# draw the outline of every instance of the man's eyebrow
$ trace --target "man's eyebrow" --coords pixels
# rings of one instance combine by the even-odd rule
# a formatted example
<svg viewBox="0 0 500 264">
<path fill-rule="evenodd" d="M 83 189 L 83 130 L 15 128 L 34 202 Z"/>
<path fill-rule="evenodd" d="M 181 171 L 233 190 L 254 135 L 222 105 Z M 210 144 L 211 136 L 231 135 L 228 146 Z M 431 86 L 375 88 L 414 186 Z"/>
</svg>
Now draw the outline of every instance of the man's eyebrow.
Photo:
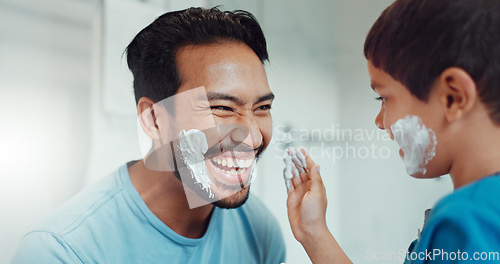
<svg viewBox="0 0 500 264">
<path fill-rule="evenodd" d="M 209 92 L 208 91 L 207 96 L 208 101 L 221 100 L 229 101 L 233 102 L 238 105 L 244 105 L 245 103 L 245 102 L 241 100 L 241 99 L 228 94 L 221 93 L 215 92 Z"/>
<path fill-rule="evenodd" d="M 207 96 L 208 101 L 221 100 L 230 101 L 238 105 L 243 105 L 246 103 L 241 99 L 236 97 L 228 94 L 215 92 L 209 92 L 208 91 Z M 261 102 L 269 100 L 273 100 L 276 96 L 272 93 L 268 93 L 268 94 L 262 96 L 257 99 L 254 104 L 257 104 Z"/>
<path fill-rule="evenodd" d="M 270 100 L 274 100 L 275 96 L 272 92 L 270 93 L 269 93 L 263 96 L 259 97 L 257 101 L 254 103 L 257 104 L 264 101 Z"/>
</svg>

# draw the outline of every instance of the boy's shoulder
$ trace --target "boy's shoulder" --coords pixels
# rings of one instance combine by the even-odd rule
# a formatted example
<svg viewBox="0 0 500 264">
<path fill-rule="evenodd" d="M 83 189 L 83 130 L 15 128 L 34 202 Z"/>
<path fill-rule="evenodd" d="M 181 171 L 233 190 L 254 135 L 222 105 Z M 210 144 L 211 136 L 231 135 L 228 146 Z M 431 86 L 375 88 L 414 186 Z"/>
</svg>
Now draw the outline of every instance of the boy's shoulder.
<svg viewBox="0 0 500 264">
<path fill-rule="evenodd" d="M 452 213 L 456 210 L 461 211 L 473 209 L 479 211 L 490 210 L 494 210 L 500 213 L 500 203 L 497 202 L 500 200 L 500 174 L 495 174 L 469 184 L 458 189 L 440 200 L 433 209 L 433 215 L 440 213 Z"/>
<path fill-rule="evenodd" d="M 440 200 L 432 210 L 426 222 L 420 238 L 412 251 L 419 252 L 435 252 L 432 250 L 440 250 L 440 253 L 446 252 L 448 254 L 460 252 L 465 252 L 472 257 L 474 252 L 483 252 L 496 251 L 500 245 L 498 238 L 500 235 L 500 203 L 498 203 L 500 196 L 500 175 L 493 175 L 458 189 L 449 195 Z"/>
<path fill-rule="evenodd" d="M 462 187 L 440 200 L 432 210 L 426 223 L 425 229 L 436 236 L 436 233 L 450 237 L 451 235 L 460 237 L 464 239 L 469 238 L 480 237 L 485 238 L 492 235 L 496 237 L 500 234 L 500 203 L 497 202 L 500 200 L 500 174 L 496 174 Z"/>
</svg>

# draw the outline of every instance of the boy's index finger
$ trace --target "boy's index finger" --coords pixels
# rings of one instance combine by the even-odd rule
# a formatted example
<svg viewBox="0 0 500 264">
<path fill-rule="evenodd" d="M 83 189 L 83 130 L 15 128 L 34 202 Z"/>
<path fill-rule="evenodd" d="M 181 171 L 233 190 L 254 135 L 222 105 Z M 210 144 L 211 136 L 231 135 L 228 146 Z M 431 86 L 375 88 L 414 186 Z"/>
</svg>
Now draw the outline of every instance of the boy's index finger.
<svg viewBox="0 0 500 264">
<path fill-rule="evenodd" d="M 307 169 L 309 172 L 309 176 L 312 181 L 322 181 L 320 174 L 319 175 L 320 166 L 315 164 L 314 162 L 303 148 L 302 149 L 301 147 L 300 152 L 304 154 L 307 165 Z"/>
<path fill-rule="evenodd" d="M 302 148 L 301 147 L 300 152 L 304 154 L 307 168 L 308 171 L 311 171 L 314 167 L 316 164 L 314 162 L 309 156 L 306 151 Z"/>
</svg>

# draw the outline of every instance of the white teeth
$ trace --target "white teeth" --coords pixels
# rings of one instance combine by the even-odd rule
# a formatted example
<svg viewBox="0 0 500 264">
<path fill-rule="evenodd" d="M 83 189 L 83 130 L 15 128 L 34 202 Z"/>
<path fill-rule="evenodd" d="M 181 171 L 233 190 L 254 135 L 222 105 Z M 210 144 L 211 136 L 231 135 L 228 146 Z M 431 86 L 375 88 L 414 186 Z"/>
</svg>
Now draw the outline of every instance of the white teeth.
<svg viewBox="0 0 500 264">
<path fill-rule="evenodd" d="M 212 161 L 217 164 L 230 168 L 238 168 L 242 169 L 243 168 L 247 168 L 252 166 L 254 162 L 254 159 L 243 159 L 223 158 L 224 159 L 217 158 L 212 158 Z"/>
<path fill-rule="evenodd" d="M 235 164 L 234 165 L 233 159 L 229 158 L 227 160 L 227 166 L 230 168 L 234 166 Z"/>
<path fill-rule="evenodd" d="M 230 172 L 232 175 L 236 175 L 236 171 L 235 170 L 231 170 Z"/>
</svg>

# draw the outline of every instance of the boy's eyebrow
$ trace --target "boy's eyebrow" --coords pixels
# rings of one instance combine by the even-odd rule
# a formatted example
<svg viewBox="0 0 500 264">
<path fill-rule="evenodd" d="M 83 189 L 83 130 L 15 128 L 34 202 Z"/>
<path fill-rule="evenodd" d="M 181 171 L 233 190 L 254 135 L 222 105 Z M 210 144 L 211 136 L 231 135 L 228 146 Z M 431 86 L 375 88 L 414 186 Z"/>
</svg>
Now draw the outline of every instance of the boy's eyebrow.
<svg viewBox="0 0 500 264">
<path fill-rule="evenodd" d="M 370 85 L 373 90 L 375 91 L 377 89 L 383 88 L 384 86 L 379 84 L 375 82 L 372 82 Z"/>
</svg>

